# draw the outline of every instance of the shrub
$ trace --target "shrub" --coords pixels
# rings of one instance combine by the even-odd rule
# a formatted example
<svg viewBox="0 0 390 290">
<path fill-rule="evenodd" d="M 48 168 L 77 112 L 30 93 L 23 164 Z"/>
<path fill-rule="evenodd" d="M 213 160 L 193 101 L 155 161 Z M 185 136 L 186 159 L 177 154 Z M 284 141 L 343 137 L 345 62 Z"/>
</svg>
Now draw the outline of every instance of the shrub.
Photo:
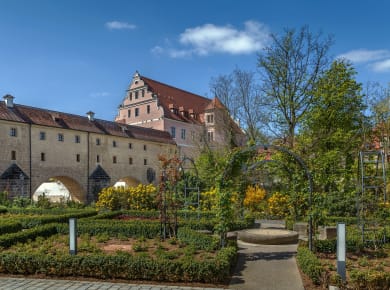
<svg viewBox="0 0 390 290">
<path fill-rule="evenodd" d="M 181 227 L 178 231 L 178 239 L 183 242 L 193 245 L 196 249 L 199 249 L 211 251 L 217 249 L 219 241 L 219 239 L 214 236 L 206 235 L 202 233 L 197 232 L 189 228 L 185 227 Z"/>
<path fill-rule="evenodd" d="M 260 209 L 260 205 L 261 201 L 263 201 L 266 196 L 266 190 L 262 188 L 257 185 L 255 186 L 248 186 L 245 193 L 245 197 L 243 202 L 244 206 L 250 210 L 252 212 L 259 211 Z"/>
<path fill-rule="evenodd" d="M 304 273 L 309 276 L 312 281 L 316 284 L 320 284 L 321 280 L 321 273 L 323 272 L 323 268 L 319 260 L 308 248 L 304 247 L 299 247 L 297 251 L 297 254 L 296 259 L 299 266 L 303 273 Z"/>
<path fill-rule="evenodd" d="M 22 230 L 22 225 L 21 223 L 17 221 L 7 220 L 1 220 L 0 225 L 0 235 L 8 233 L 13 233 Z"/>
<path fill-rule="evenodd" d="M 23 243 L 29 240 L 32 240 L 39 236 L 46 237 L 50 236 L 57 233 L 57 225 L 55 224 L 47 224 L 49 225 L 44 225 L 42 226 L 29 229 L 15 233 L 4 234 L 0 236 L 0 247 L 2 247 L 6 248 L 11 246 L 19 242 Z"/>
<path fill-rule="evenodd" d="M 280 193 L 276 192 L 267 200 L 268 206 L 267 208 L 269 215 L 274 216 L 281 218 L 282 218 L 286 217 L 289 213 L 289 200 L 288 196 Z"/>
</svg>

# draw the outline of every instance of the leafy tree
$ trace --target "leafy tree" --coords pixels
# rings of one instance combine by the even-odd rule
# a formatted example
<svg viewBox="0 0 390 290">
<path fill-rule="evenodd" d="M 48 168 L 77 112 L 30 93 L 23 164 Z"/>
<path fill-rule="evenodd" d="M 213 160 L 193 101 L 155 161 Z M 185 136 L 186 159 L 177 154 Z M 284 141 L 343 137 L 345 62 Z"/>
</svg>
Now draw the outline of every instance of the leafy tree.
<svg viewBox="0 0 390 290">
<path fill-rule="evenodd" d="M 265 98 L 263 101 L 263 116 L 267 117 L 268 129 L 277 137 L 283 140 L 287 144 L 289 148 L 293 148 L 295 143 L 295 137 L 297 129 L 305 117 L 313 102 L 313 95 L 312 93 L 319 78 L 328 65 L 328 51 L 332 43 L 332 38 L 328 36 L 324 38 L 321 33 L 313 35 L 306 26 L 298 31 L 294 29 L 286 29 L 283 35 L 271 35 L 272 41 L 271 45 L 265 48 L 258 56 L 258 66 L 262 76 Z"/>
<path fill-rule="evenodd" d="M 351 215 L 353 211 L 351 205 L 355 205 L 354 200 L 356 186 L 357 158 L 362 140 L 361 124 L 365 119 L 363 112 L 365 108 L 362 95 L 362 87 L 355 79 L 356 72 L 349 62 L 338 60 L 333 62 L 331 66 L 318 81 L 313 92 L 313 103 L 302 125 L 302 129 L 298 138 L 298 148 L 306 158 L 314 177 L 315 191 L 322 194 L 324 205 L 333 214 L 345 215 L 348 211 Z"/>
</svg>

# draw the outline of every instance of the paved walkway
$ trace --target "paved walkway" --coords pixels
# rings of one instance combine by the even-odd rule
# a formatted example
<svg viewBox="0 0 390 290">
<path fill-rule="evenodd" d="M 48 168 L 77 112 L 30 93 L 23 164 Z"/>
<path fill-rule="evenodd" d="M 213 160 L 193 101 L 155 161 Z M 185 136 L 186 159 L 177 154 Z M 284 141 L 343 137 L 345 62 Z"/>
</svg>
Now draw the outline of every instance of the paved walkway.
<svg viewBox="0 0 390 290">
<path fill-rule="evenodd" d="M 304 290 L 301 278 L 296 263 L 295 257 L 297 245 L 258 245 L 250 244 L 238 241 L 239 251 L 238 262 L 228 289 L 245 290 Z"/>
</svg>

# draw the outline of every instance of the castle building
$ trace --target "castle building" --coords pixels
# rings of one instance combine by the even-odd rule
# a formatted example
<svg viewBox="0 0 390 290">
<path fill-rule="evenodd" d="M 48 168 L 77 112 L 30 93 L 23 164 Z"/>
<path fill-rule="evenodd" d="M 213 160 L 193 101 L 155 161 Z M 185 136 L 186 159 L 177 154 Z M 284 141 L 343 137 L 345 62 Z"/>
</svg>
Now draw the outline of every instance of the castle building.
<svg viewBox="0 0 390 290">
<path fill-rule="evenodd" d="M 240 146 L 244 144 L 245 136 L 243 132 L 239 127 L 230 117 L 226 108 L 218 98 L 209 99 L 160 82 L 151 79 L 140 75 L 136 71 L 132 79 L 125 96 L 119 107 L 115 121 L 119 123 L 154 129 L 169 132 L 173 139 L 177 144 L 180 156 L 192 157 L 196 157 L 206 145 L 211 148 L 221 148 L 233 146 Z"/>
<path fill-rule="evenodd" d="M 128 125 L 115 122 L 96 119 L 93 112 L 88 112 L 86 117 L 16 104 L 12 95 L 6 95 L 0 103 L 0 192 L 8 192 L 10 198 L 22 196 L 31 198 L 33 194 L 41 184 L 50 180 L 60 181 L 68 189 L 73 200 L 88 203 L 97 199 L 97 195 L 103 187 L 114 185 L 118 181 L 131 185 L 157 183 L 160 175 L 160 166 L 159 155 L 172 155 L 176 150 L 176 145 L 169 133 L 159 130 Z"/>
</svg>

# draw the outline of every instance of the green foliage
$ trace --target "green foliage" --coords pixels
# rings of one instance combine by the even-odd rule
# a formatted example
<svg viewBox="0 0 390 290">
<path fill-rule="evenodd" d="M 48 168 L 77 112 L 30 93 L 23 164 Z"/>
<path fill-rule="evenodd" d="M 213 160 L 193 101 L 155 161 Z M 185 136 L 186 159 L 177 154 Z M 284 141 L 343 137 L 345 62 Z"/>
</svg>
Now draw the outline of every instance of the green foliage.
<svg viewBox="0 0 390 290">
<path fill-rule="evenodd" d="M 10 204 L 10 202 L 8 198 L 8 192 L 6 191 L 0 191 L 0 205 L 3 206 L 9 206 Z"/>
<path fill-rule="evenodd" d="M 180 241 L 193 245 L 196 249 L 198 249 L 210 251 L 217 249 L 219 241 L 216 237 L 197 232 L 189 228 L 183 227 L 179 229 L 177 237 Z"/>
<path fill-rule="evenodd" d="M 22 230 L 22 225 L 20 222 L 11 220 L 0 220 L 0 235 L 7 233 L 13 233 Z"/>
<path fill-rule="evenodd" d="M 22 243 L 29 241 L 27 240 L 32 240 L 39 236 L 46 237 L 50 236 L 57 233 L 57 229 L 56 224 L 49 224 L 45 225 L 42 225 L 42 226 L 29 229 L 15 233 L 4 234 L 0 236 L 0 247 L 2 247 L 6 248 L 11 246 L 19 242 Z"/>
<path fill-rule="evenodd" d="M 325 210 L 324 215 L 352 216 L 356 215 L 355 203 L 356 189 L 357 156 L 363 137 L 362 125 L 365 121 L 364 112 L 365 108 L 361 91 L 361 85 L 355 79 L 356 72 L 350 64 L 344 61 L 334 61 L 329 69 L 319 79 L 313 92 L 314 101 L 308 112 L 308 118 L 304 119 L 303 125 L 297 141 L 297 149 L 305 158 L 313 175 L 315 188 L 314 192 L 320 193 L 316 202 L 316 207 Z"/>
<path fill-rule="evenodd" d="M 312 281 L 316 284 L 320 284 L 321 282 L 321 273 L 323 272 L 323 268 L 320 261 L 319 260 L 308 248 L 304 247 L 298 247 L 296 259 L 299 266 L 302 271 L 311 278 Z"/>
<path fill-rule="evenodd" d="M 38 199 L 36 203 L 34 204 L 39 208 L 47 209 L 51 208 L 52 204 L 49 198 L 46 197 L 44 193 L 43 195 L 38 196 Z"/>
<path fill-rule="evenodd" d="M 141 237 L 152 238 L 160 235 L 160 222 L 133 221 L 125 221 L 103 220 L 80 220 L 77 225 L 78 234 L 87 234 L 91 236 L 97 236 L 103 234 L 107 234 L 111 237 L 127 236 L 128 237 Z M 57 228 L 59 233 L 68 233 L 68 225 L 64 224 L 58 224 Z"/>
<path fill-rule="evenodd" d="M 8 211 L 6 207 L 0 206 L 0 214 L 5 213 Z"/>
<path fill-rule="evenodd" d="M 351 283 L 354 287 L 354 289 L 390 289 L 390 272 L 380 271 L 372 269 L 368 270 L 362 270 L 352 269 L 349 274 Z"/>
<path fill-rule="evenodd" d="M 31 201 L 30 198 L 24 197 L 17 197 L 13 199 L 12 204 L 13 207 L 24 208 L 25 208 L 31 205 Z"/>
<path fill-rule="evenodd" d="M 18 217 L 17 220 L 22 224 L 23 228 L 31 228 L 40 225 L 51 223 L 67 223 L 69 220 L 69 218 L 83 218 L 93 216 L 97 214 L 95 210 L 82 210 L 84 211 L 79 211 L 75 213 L 72 213 L 72 212 L 60 215 L 52 215 L 34 216 L 30 216 Z"/>
</svg>

